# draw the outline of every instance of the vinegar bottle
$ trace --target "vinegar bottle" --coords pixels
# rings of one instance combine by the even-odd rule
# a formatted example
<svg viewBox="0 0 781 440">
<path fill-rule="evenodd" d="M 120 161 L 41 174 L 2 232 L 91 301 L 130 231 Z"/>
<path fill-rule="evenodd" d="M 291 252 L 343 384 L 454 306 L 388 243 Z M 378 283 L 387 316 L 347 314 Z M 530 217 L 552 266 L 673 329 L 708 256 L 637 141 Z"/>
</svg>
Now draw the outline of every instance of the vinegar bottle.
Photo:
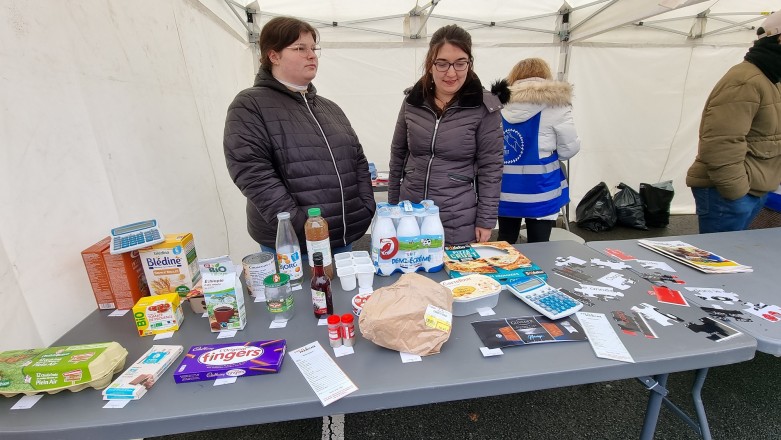
<svg viewBox="0 0 781 440">
<path fill-rule="evenodd" d="M 323 255 L 319 252 L 315 252 L 313 256 L 314 268 L 311 283 L 311 289 L 314 314 L 318 319 L 326 315 L 333 315 L 334 310 L 330 283 L 330 279 L 325 275 L 323 265 Z"/>
<path fill-rule="evenodd" d="M 290 214 L 287 212 L 281 212 L 277 215 L 278 221 L 278 226 L 276 240 L 276 253 L 279 272 L 286 274 L 290 277 L 290 282 L 291 288 L 302 285 L 303 273 L 299 243 L 290 220 Z"/>
<path fill-rule="evenodd" d="M 308 213 L 308 218 L 304 226 L 307 253 L 310 267 L 314 267 L 313 256 L 315 252 L 320 252 L 323 257 L 323 265 L 325 273 L 330 279 L 333 279 L 333 268 L 328 226 L 327 221 L 322 217 L 320 208 L 309 208 Z"/>
</svg>

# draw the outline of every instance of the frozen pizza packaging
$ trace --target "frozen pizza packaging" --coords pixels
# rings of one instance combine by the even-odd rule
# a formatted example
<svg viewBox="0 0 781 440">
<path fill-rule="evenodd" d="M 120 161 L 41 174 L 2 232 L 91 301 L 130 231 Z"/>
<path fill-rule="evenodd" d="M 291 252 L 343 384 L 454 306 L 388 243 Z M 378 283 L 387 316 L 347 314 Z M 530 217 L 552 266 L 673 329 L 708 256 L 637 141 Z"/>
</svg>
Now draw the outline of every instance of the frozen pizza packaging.
<svg viewBox="0 0 781 440">
<path fill-rule="evenodd" d="M 54 393 L 64 390 L 79 391 L 88 387 L 99 389 L 106 387 L 111 381 L 112 376 L 123 368 L 127 355 L 127 350 L 115 342 L 53 347 L 49 348 L 7 351 L 0 353 L 0 394 L 9 397 L 18 394 L 31 395 L 43 392 Z"/>
<path fill-rule="evenodd" d="M 524 281 L 532 277 L 548 278 L 544 271 L 512 245 L 504 241 L 495 242 L 475 243 L 464 245 L 444 246 L 444 268 L 451 278 L 458 278 L 473 274 L 481 274 L 489 277 L 503 284 Z"/>
<path fill-rule="evenodd" d="M 210 380 L 229 377 L 251 376 L 265 374 L 277 373 L 281 367 L 286 352 L 286 341 L 282 339 L 230 343 L 198 345 L 191 347 L 174 373 L 176 383 Z"/>
<path fill-rule="evenodd" d="M 184 348 L 180 345 L 154 345 L 110 384 L 102 393 L 104 400 L 136 400 L 141 398 L 158 380 L 161 376 L 182 353 Z"/>
</svg>

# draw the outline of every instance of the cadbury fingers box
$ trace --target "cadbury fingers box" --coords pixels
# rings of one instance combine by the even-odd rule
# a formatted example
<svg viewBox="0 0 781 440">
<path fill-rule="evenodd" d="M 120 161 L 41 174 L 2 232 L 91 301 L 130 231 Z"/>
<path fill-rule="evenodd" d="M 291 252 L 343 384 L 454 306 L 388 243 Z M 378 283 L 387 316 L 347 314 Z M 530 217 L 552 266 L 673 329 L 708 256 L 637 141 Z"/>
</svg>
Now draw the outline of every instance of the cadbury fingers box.
<svg viewBox="0 0 781 440">
<path fill-rule="evenodd" d="M 282 339 L 257 341 L 198 345 L 191 347 L 174 374 L 176 383 L 210 380 L 228 377 L 240 377 L 274 373 L 278 372 L 284 359 L 286 348 L 286 341 Z"/>
</svg>

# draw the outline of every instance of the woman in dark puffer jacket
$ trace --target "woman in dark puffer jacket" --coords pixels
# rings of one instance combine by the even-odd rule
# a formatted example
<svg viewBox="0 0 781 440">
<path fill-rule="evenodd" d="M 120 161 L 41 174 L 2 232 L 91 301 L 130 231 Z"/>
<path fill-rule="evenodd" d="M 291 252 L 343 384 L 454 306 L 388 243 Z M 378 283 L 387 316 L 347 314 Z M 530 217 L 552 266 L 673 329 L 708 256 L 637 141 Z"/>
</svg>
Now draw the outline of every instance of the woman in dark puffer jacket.
<svg viewBox="0 0 781 440">
<path fill-rule="evenodd" d="M 503 164 L 503 138 L 499 99 L 483 88 L 473 69 L 470 34 L 454 24 L 438 29 L 431 38 L 424 66 L 424 75 L 407 93 L 398 118 L 391 148 L 388 201 L 393 204 L 405 199 L 417 203 L 424 199 L 431 199 L 439 206 L 441 219 L 445 230 L 445 242 L 449 245 L 487 241 L 496 223 Z"/>
<path fill-rule="evenodd" d="M 278 17 L 271 20 L 263 27 L 260 37 L 262 67 L 256 77 L 254 86 L 239 93 L 228 110 L 224 134 L 224 150 L 229 174 L 247 199 L 248 232 L 265 249 L 274 249 L 278 212 L 289 211 L 300 245 L 305 246 L 303 229 L 309 207 L 319 207 L 329 226 L 331 248 L 334 253 L 349 249 L 352 242 L 363 236 L 370 224 L 375 206 L 368 163 L 357 137 L 344 113 L 336 104 L 318 95 L 312 81 L 316 75 L 320 48 L 316 45 L 318 34 L 311 25 L 291 17 Z"/>
</svg>

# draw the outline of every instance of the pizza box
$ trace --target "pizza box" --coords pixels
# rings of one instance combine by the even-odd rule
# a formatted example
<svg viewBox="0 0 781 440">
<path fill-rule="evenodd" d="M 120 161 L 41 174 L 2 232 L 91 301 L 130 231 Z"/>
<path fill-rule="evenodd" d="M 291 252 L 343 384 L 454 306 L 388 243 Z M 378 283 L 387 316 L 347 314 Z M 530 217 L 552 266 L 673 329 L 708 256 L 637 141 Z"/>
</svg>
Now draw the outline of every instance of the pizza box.
<svg viewBox="0 0 781 440">
<path fill-rule="evenodd" d="M 512 245 L 504 241 L 475 243 L 464 245 L 444 246 L 444 268 L 451 278 L 457 278 L 473 274 L 481 274 L 489 277 L 504 285 L 527 280 L 532 277 L 547 279 L 547 274 L 539 267 Z"/>
</svg>

